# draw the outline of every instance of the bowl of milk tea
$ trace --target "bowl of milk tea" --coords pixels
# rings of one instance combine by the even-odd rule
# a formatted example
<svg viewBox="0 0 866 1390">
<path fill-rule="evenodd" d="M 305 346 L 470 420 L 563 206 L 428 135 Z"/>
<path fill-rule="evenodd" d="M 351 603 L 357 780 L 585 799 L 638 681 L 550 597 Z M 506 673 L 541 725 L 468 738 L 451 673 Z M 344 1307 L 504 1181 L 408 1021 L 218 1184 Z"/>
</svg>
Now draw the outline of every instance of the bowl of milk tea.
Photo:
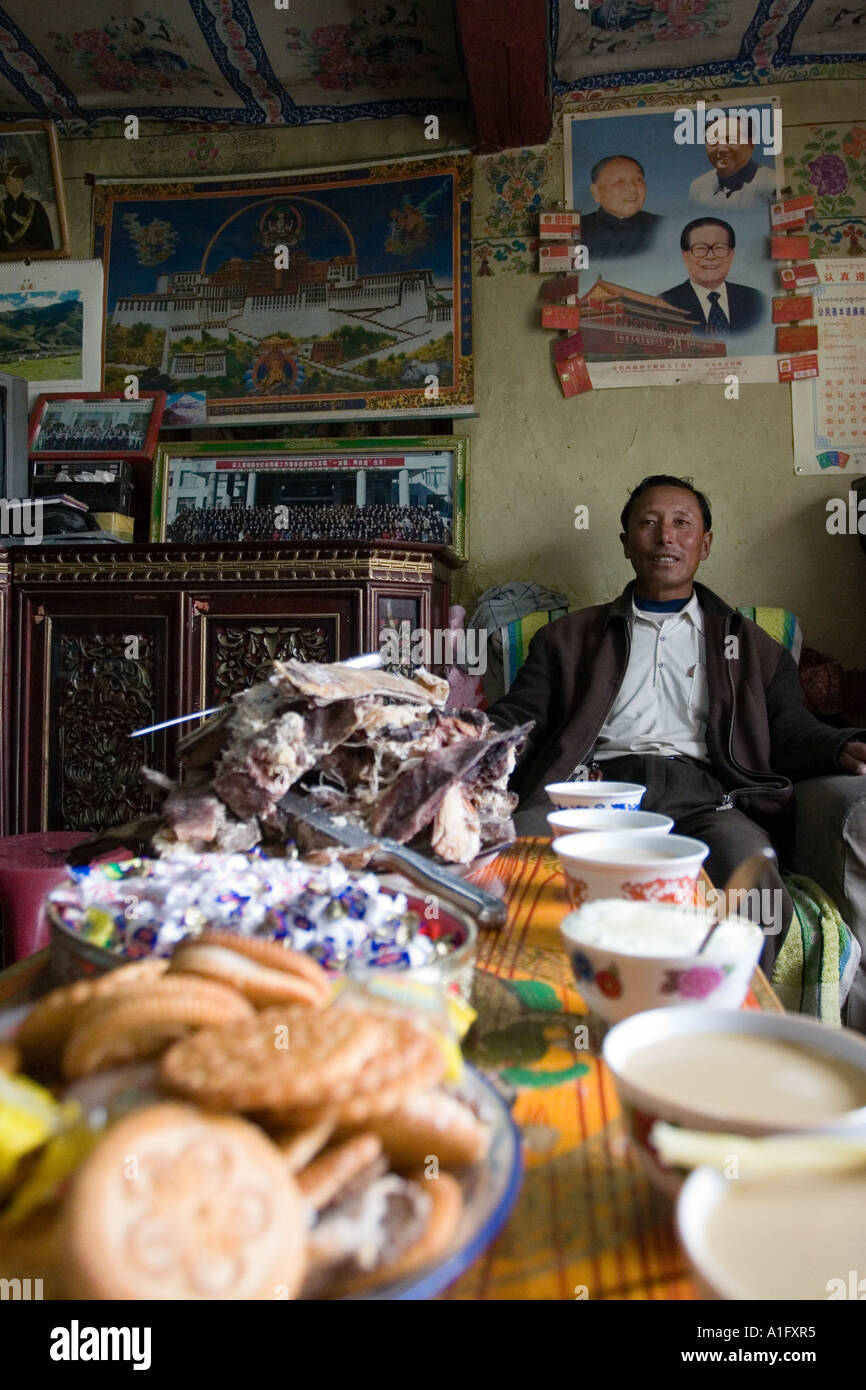
<svg viewBox="0 0 866 1390">
<path fill-rule="evenodd" d="M 786 1172 L 775 1177 L 730 1179 L 709 1166 L 696 1169 L 686 1180 L 677 1202 L 677 1232 L 702 1298 L 734 1300 L 862 1300 L 866 1295 L 866 1166 L 843 1172 L 814 1171 L 805 1164 L 802 1172 Z"/>
<path fill-rule="evenodd" d="M 555 809 L 582 807 L 592 809 L 637 810 L 646 791 L 645 785 L 614 781 L 596 781 L 583 780 L 546 784 L 545 790 Z"/>
<path fill-rule="evenodd" d="M 578 988 L 586 1004 L 609 1024 L 650 1009 L 692 1004 L 737 1008 L 744 999 L 765 941 L 759 925 L 734 916 L 719 924 L 703 953 L 697 953 L 714 919 L 702 909 L 677 907 L 669 904 L 608 899 L 589 902 L 563 920 L 559 927 Z"/>
<path fill-rule="evenodd" d="M 833 1028 L 805 1016 L 710 1008 L 692 1009 L 669 1007 L 635 1015 L 611 1027 L 603 1043 L 603 1057 L 613 1076 L 626 1124 L 640 1161 L 655 1184 L 675 1196 L 686 1174 L 661 1162 L 649 1134 L 657 1119 L 692 1130 L 758 1137 L 791 1132 L 866 1128 L 866 1038 L 850 1030 Z"/>
<path fill-rule="evenodd" d="M 673 830 L 674 822 L 672 818 L 656 813 L 638 810 L 633 811 L 579 807 L 572 807 L 551 812 L 546 818 L 553 837 L 558 837 L 579 832 L 615 832 L 668 833 Z"/>
<path fill-rule="evenodd" d="M 587 831 L 556 837 L 551 846 L 563 867 L 572 906 L 579 909 L 584 903 L 600 899 L 621 898 L 631 901 L 670 903 L 685 907 L 694 903 L 696 885 L 702 863 L 710 852 L 706 844 L 693 838 L 664 832 L 648 833 L 641 831 Z"/>
</svg>

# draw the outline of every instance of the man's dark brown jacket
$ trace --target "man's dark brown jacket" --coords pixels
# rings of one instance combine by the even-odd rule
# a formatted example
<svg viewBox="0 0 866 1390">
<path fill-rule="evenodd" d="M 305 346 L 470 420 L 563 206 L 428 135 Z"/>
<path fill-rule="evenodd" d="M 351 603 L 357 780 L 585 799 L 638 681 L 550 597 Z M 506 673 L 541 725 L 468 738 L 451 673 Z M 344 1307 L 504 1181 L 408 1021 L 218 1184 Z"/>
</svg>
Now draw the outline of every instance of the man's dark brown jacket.
<svg viewBox="0 0 866 1390">
<path fill-rule="evenodd" d="M 830 728 L 805 710 L 797 665 L 784 647 L 701 584 L 694 585 L 703 613 L 709 700 L 706 743 L 714 773 L 743 811 L 764 814 L 779 810 L 792 796 L 792 781 L 839 772 L 838 754 L 849 739 L 864 738 L 864 730 Z M 578 765 L 587 761 L 624 678 L 630 654 L 633 582 L 616 601 L 577 611 L 542 628 L 531 641 L 527 658 L 509 691 L 488 712 L 498 728 L 536 721 L 511 783 L 524 809 L 545 801 L 544 784 L 568 779 Z"/>
</svg>

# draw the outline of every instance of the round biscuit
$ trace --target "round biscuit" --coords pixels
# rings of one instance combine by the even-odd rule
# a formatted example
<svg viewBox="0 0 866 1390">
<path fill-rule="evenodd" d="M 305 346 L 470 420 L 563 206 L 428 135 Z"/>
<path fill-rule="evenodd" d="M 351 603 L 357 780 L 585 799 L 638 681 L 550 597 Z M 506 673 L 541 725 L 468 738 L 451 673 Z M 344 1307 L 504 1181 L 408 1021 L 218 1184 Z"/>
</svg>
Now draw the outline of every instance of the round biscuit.
<svg viewBox="0 0 866 1390">
<path fill-rule="evenodd" d="M 320 1154 L 296 1175 L 298 1186 L 304 1197 L 317 1211 L 328 1205 L 349 1183 L 372 1164 L 381 1155 L 383 1146 L 377 1135 L 369 1133 L 359 1133 Z"/>
<path fill-rule="evenodd" d="M 247 1020 L 253 1011 L 251 1005 L 239 994 L 209 981 L 195 981 L 197 988 L 182 994 L 157 986 L 145 996 L 119 1000 L 102 1006 L 73 1031 L 65 1047 L 62 1059 L 62 1072 L 69 1079 L 74 1079 L 130 1061 L 155 1055 L 171 1042 L 192 1030 L 224 1027 Z M 197 987 L 203 985 L 209 986 L 206 992 Z"/>
<path fill-rule="evenodd" d="M 234 1117 L 210 1117 L 182 1104 L 166 1103 L 135 1112 L 112 1127 L 80 1168 L 68 1200 L 66 1220 L 67 1281 L 72 1299 L 222 1300 L 295 1298 L 304 1276 L 307 1207 L 276 1149 L 257 1127 Z"/>
<path fill-rule="evenodd" d="M 369 1118 L 386 1114 L 411 1092 L 430 1088 L 442 1079 L 446 1068 L 445 1056 L 432 1034 L 423 1026 L 404 1016 L 357 1009 L 341 1008 L 337 1012 L 368 1020 L 378 1035 L 377 1045 L 358 1071 L 335 1078 L 325 1096 L 312 1101 L 295 1099 L 268 1118 L 295 1130 L 315 1125 L 326 1108 L 336 1114 L 339 1126 L 355 1128 L 363 1127 Z"/>
<path fill-rule="evenodd" d="M 106 998 L 132 990 L 147 989 L 166 971 L 168 962 L 164 959 L 150 958 L 113 969 L 94 979 L 80 981 L 55 989 L 39 1000 L 19 1028 L 15 1041 L 22 1050 L 27 1064 L 31 1066 L 44 1066 L 57 1061 L 65 1043 L 84 1007 L 98 999 Z"/>
<path fill-rule="evenodd" d="M 442 1074 L 445 1069 L 444 1054 L 425 1025 L 406 1015 L 371 1011 L 370 1015 L 376 1019 L 380 1032 L 380 1046 L 374 1058 L 367 1062 L 352 1089 L 352 1096 L 360 1096 L 378 1092 L 419 1069 L 427 1076 L 433 1068 L 434 1059 L 440 1060 Z"/>
<path fill-rule="evenodd" d="M 9 1042 L 1 1042 L 0 1047 L 0 1073 L 15 1074 L 21 1070 L 22 1062 L 22 1054 L 20 1049 L 16 1044 Z"/>
<path fill-rule="evenodd" d="M 403 1097 L 389 1112 L 365 1117 L 363 1124 L 379 1136 L 393 1164 L 399 1168 L 413 1167 L 423 1164 L 432 1155 L 446 1168 L 461 1167 L 482 1161 L 489 1151 L 490 1129 L 479 1120 L 470 1109 L 456 1098 L 438 1089 L 414 1091 Z"/>
<path fill-rule="evenodd" d="M 336 1116 L 331 1112 L 323 1112 L 311 1125 L 271 1136 L 280 1153 L 289 1173 L 295 1174 L 308 1165 L 325 1146 L 336 1129 Z"/>
<path fill-rule="evenodd" d="M 329 996 L 332 988 L 332 980 L 325 970 L 310 956 L 269 938 L 244 936 L 224 930 L 210 930 L 193 939 L 203 944 L 223 945 L 251 959 L 280 970 L 302 976 Z"/>
<path fill-rule="evenodd" d="M 327 1107 L 333 1090 L 349 1091 L 354 1078 L 378 1047 L 382 1033 L 373 1017 L 342 1009 L 312 1010 L 298 1005 L 270 1007 L 228 1031 L 206 1029 L 173 1045 L 161 1060 L 161 1080 L 170 1090 L 210 1108 L 278 1112 L 301 1106 Z"/>
<path fill-rule="evenodd" d="M 415 1059 L 414 1064 L 399 1075 L 387 1081 L 382 1081 L 376 1089 L 361 1090 L 341 1103 L 338 1108 L 339 1124 L 344 1125 L 365 1126 L 379 1117 L 387 1116 L 410 1095 L 419 1090 L 425 1090 L 441 1080 L 445 1071 L 445 1061 L 442 1051 L 431 1037 L 423 1053 Z"/>
<path fill-rule="evenodd" d="M 237 950 L 223 943 L 197 939 L 179 944 L 170 960 L 169 974 L 183 974 L 216 980 L 232 986 L 259 1008 L 281 1003 L 306 1004 L 314 1008 L 324 1007 L 331 993 L 326 979 L 314 983 L 304 975 L 285 969 L 276 968 L 270 963 L 257 959 L 256 955 Z M 271 942 L 260 942 L 264 946 L 273 946 Z M 277 953 L 287 954 L 277 945 Z"/>
</svg>

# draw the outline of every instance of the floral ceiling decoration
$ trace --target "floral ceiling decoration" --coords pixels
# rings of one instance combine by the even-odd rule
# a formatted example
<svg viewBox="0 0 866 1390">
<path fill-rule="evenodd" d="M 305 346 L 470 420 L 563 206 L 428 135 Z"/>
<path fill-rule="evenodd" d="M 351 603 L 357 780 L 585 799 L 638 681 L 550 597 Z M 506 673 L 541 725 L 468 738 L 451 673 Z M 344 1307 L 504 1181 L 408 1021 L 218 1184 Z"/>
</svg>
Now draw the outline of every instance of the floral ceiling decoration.
<svg viewBox="0 0 866 1390">
<path fill-rule="evenodd" d="M 60 5 L 35 5 L 32 0 L 4 0 L 0 7 L 0 118 L 49 117 L 76 134 L 95 122 L 116 121 L 130 114 L 155 120 L 291 125 L 465 110 L 469 104 L 457 43 L 453 0 L 422 0 L 371 7 L 368 0 L 329 0 L 281 5 L 242 0 L 73 0 Z"/>
<path fill-rule="evenodd" d="M 817 63 L 825 76 L 834 69 L 845 76 L 845 66 L 863 63 L 865 11 L 861 3 L 827 0 L 590 0 L 590 10 L 576 10 L 572 0 L 551 0 L 555 94 L 676 79 L 685 76 L 722 84 L 771 77 L 806 77 Z"/>
</svg>

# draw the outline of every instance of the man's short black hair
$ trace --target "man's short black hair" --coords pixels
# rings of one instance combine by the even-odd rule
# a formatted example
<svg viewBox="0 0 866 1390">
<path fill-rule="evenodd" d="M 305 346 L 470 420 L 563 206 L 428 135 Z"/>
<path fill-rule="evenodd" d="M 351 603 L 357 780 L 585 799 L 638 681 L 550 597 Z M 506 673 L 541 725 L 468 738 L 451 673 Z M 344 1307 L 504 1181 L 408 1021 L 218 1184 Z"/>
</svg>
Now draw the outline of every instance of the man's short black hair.
<svg viewBox="0 0 866 1390">
<path fill-rule="evenodd" d="M 705 532 L 712 530 L 712 518 L 709 500 L 703 493 L 695 488 L 691 480 L 670 475 L 652 475 L 645 477 L 631 492 L 629 498 L 621 514 L 622 533 L 627 533 L 630 514 L 635 501 L 649 489 L 657 487 L 675 487 L 689 491 L 697 500 L 701 510 Z"/>
<path fill-rule="evenodd" d="M 704 217 L 690 221 L 682 230 L 680 241 L 680 250 L 686 250 L 690 248 L 689 236 L 692 231 L 702 226 L 717 225 L 725 229 L 728 235 L 730 248 L 734 249 L 736 245 L 736 239 L 733 227 L 719 217 Z"/>
<path fill-rule="evenodd" d="M 596 183 L 599 175 L 610 162 L 621 159 L 634 163 L 640 171 L 641 176 L 645 178 L 645 172 L 643 167 L 637 159 L 630 155 L 624 154 L 618 154 L 603 158 L 596 163 L 592 168 L 590 172 L 590 184 Z"/>
</svg>

